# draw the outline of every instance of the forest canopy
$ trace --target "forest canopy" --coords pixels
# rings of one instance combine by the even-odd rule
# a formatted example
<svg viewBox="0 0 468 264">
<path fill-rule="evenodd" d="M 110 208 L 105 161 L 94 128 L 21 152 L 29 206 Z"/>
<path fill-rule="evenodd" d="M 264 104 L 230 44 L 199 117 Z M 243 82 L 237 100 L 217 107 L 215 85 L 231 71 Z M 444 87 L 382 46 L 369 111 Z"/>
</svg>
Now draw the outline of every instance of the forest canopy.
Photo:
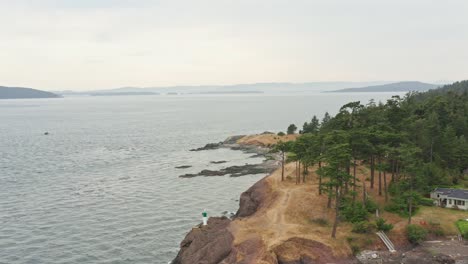
<svg viewBox="0 0 468 264">
<path fill-rule="evenodd" d="M 348 213 L 350 219 L 365 220 L 355 216 L 363 208 L 371 212 L 371 201 L 367 200 L 365 186 L 356 179 L 356 165 L 361 164 L 370 167 L 370 188 L 378 188 L 378 194 L 385 197 L 385 210 L 408 216 L 411 223 L 411 216 L 420 205 L 428 204 L 424 197 L 435 187 L 448 186 L 466 188 L 468 184 L 466 177 L 468 166 L 468 81 L 462 81 L 423 93 L 413 92 L 407 94 L 402 98 L 396 95 L 384 102 L 377 103 L 372 100 L 365 105 L 358 101 L 343 105 L 335 116 L 331 117 L 327 112 L 321 121 L 314 115 L 310 122 L 305 122 L 300 132 L 303 135 L 294 142 L 278 143 L 277 150 L 288 154 L 289 161 L 295 161 L 299 169 L 295 182 L 299 184 L 310 166 L 318 165 L 319 185 L 319 194 L 327 193 L 329 209 L 334 198 L 338 217 L 338 209 Z M 356 201 L 358 190 L 363 192 L 363 201 Z M 334 225 L 333 237 L 336 230 Z"/>
</svg>

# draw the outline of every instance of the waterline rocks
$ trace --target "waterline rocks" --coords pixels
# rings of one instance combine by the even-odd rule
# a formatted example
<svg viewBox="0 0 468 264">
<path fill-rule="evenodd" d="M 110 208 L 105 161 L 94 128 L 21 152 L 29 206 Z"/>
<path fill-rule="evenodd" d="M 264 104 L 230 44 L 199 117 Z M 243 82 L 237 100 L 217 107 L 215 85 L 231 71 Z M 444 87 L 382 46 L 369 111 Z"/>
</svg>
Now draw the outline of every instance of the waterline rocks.
<svg viewBox="0 0 468 264">
<path fill-rule="evenodd" d="M 222 160 L 220 161 L 210 161 L 211 164 L 220 164 L 225 163 L 228 161 Z"/>
<path fill-rule="evenodd" d="M 177 166 L 174 168 L 179 169 L 186 169 L 192 167 L 191 165 L 183 165 L 181 166 Z"/>
<path fill-rule="evenodd" d="M 249 144 L 238 144 L 237 142 L 246 136 L 242 135 L 238 135 L 236 136 L 232 136 L 221 142 L 207 144 L 203 147 L 189 150 L 192 151 L 196 151 L 213 150 L 223 148 L 242 151 L 245 153 L 252 153 L 251 158 L 260 158 L 265 156 L 266 160 L 259 164 L 250 164 L 230 166 L 219 170 L 212 170 L 206 169 L 196 173 L 189 173 L 178 176 L 181 178 L 191 178 L 201 176 L 207 177 L 214 176 L 219 176 L 230 175 L 230 177 L 238 177 L 246 175 L 261 174 L 268 174 L 273 172 L 280 164 L 278 155 L 270 153 L 270 148 L 262 146 Z M 219 161 L 211 161 L 210 164 L 220 164 L 228 162 L 224 160 Z M 175 168 L 181 168 L 181 166 Z"/>
<path fill-rule="evenodd" d="M 191 264 L 200 263 L 213 264 L 220 263 L 231 253 L 234 239 L 234 237 L 228 229 L 231 220 L 226 217 L 211 217 L 208 221 L 208 225 L 195 227 L 190 231 L 180 245 L 180 250 L 176 258 L 172 262 L 172 264 Z"/>
<path fill-rule="evenodd" d="M 194 149 L 189 150 L 191 151 L 195 151 L 212 150 L 217 149 L 221 147 L 222 147 L 223 143 L 221 142 L 217 143 L 211 143 L 207 144 L 203 147 L 198 148 Z"/>
<path fill-rule="evenodd" d="M 230 175 L 230 177 L 238 177 L 246 175 L 261 174 L 268 174 L 274 171 L 278 166 L 278 162 L 273 160 L 267 160 L 262 163 L 258 164 L 254 164 L 236 165 L 228 167 L 218 170 L 210 170 L 206 169 L 199 172 L 195 174 L 185 174 L 178 177 L 183 178 L 191 178 L 199 176 L 206 176 L 204 177 L 213 176 L 219 176 Z"/>
</svg>

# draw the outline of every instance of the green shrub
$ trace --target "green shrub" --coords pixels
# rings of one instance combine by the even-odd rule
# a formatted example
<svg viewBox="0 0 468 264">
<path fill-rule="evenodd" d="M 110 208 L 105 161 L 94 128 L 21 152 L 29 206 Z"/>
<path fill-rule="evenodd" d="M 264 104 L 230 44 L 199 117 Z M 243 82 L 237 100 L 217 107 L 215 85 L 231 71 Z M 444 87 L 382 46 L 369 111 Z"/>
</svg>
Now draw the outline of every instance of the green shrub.
<svg viewBox="0 0 468 264">
<path fill-rule="evenodd" d="M 434 205 L 434 201 L 432 199 L 428 198 L 422 198 L 419 200 L 419 204 L 425 206 L 432 206 Z"/>
<path fill-rule="evenodd" d="M 375 229 L 375 225 L 366 221 L 361 221 L 353 224 L 352 232 L 357 233 L 371 233 Z"/>
<path fill-rule="evenodd" d="M 285 133 L 283 132 L 278 132 L 277 135 L 280 136 L 285 136 Z"/>
<path fill-rule="evenodd" d="M 362 221 L 367 220 L 368 214 L 367 210 L 359 203 L 355 203 L 354 206 L 351 202 L 347 202 L 343 205 L 342 210 L 342 215 L 346 221 L 353 223 L 359 222 Z"/>
<path fill-rule="evenodd" d="M 368 212 L 373 214 L 378 208 L 377 202 L 376 204 L 373 200 L 372 200 L 368 198 L 366 201 L 366 208 Z"/>
<path fill-rule="evenodd" d="M 351 244 L 351 247 L 353 255 L 356 255 L 361 251 L 359 246 L 354 244 Z"/>
<path fill-rule="evenodd" d="M 409 216 L 409 206 L 407 202 L 408 197 L 396 197 L 391 200 L 391 203 L 387 205 L 384 209 L 389 212 L 395 213 L 401 216 L 405 217 Z M 413 199 L 412 214 L 413 215 L 417 212 L 418 208 L 418 199 Z"/>
<path fill-rule="evenodd" d="M 387 232 L 394 228 L 392 224 L 387 224 L 385 219 L 381 218 L 379 218 L 376 220 L 376 224 L 377 230 Z"/>
<path fill-rule="evenodd" d="M 426 237 L 428 232 L 422 227 L 418 225 L 410 224 L 412 225 L 408 225 L 406 230 L 407 234 L 407 237 L 410 242 L 414 244 L 418 244 L 422 242 Z"/>
<path fill-rule="evenodd" d="M 457 221 L 456 224 L 462 236 L 466 239 L 468 239 L 468 221 L 464 220 L 465 219 L 461 219 Z"/>
<path fill-rule="evenodd" d="M 468 240 L 468 232 L 466 232 L 462 234 L 463 238 L 467 240 Z"/>
</svg>

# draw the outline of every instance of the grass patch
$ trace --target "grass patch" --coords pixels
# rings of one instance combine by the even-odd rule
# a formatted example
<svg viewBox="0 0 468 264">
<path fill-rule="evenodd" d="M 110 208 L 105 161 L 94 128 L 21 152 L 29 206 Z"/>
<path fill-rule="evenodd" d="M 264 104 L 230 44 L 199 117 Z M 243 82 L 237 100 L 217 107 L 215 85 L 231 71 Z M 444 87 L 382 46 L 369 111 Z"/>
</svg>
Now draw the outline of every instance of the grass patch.
<svg viewBox="0 0 468 264">
<path fill-rule="evenodd" d="M 456 222 L 456 225 L 462 235 L 465 239 L 468 239 L 468 221 L 464 220 L 465 219 L 461 219 Z"/>
</svg>

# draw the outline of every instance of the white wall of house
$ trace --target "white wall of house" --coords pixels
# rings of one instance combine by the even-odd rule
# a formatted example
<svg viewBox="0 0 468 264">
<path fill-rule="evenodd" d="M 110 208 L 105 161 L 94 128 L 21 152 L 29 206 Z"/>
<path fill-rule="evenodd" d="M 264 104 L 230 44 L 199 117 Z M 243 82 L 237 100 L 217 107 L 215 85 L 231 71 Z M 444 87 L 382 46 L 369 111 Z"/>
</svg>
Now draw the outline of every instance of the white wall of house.
<svg viewBox="0 0 468 264">
<path fill-rule="evenodd" d="M 459 209 L 468 210 L 468 200 L 454 198 L 448 197 L 446 208 L 451 208 L 458 207 Z"/>
<path fill-rule="evenodd" d="M 438 192 L 431 192 L 430 196 L 434 201 L 436 206 L 442 206 L 442 201 L 446 199 L 446 203 L 445 207 L 448 208 L 456 208 L 464 210 L 468 210 L 468 200 L 464 199 L 455 198 L 445 195 L 442 194 Z"/>
</svg>

